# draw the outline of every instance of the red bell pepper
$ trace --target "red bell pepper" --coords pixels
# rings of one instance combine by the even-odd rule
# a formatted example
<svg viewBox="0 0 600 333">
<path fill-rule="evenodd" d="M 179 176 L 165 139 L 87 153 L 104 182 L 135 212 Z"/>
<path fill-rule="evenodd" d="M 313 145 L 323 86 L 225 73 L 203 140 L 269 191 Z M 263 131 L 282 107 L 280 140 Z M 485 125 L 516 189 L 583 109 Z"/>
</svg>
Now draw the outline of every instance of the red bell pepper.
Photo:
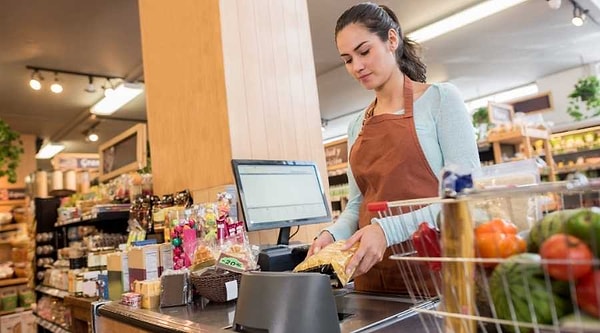
<svg viewBox="0 0 600 333">
<path fill-rule="evenodd" d="M 438 233 L 435 228 L 430 227 L 430 225 L 426 222 L 422 222 L 412 236 L 413 245 L 419 257 L 441 257 L 441 248 L 440 243 L 438 239 Z M 428 265 L 431 270 L 435 271 L 439 271 L 441 268 L 441 262 L 437 261 L 427 261 Z"/>
</svg>

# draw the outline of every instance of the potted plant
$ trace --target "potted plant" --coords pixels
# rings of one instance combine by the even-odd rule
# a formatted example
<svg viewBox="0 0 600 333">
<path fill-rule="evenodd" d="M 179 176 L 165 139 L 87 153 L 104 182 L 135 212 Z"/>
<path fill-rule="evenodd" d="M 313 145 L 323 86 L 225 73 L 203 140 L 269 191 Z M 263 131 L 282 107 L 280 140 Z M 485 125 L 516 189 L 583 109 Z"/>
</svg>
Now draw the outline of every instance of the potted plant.
<svg viewBox="0 0 600 333">
<path fill-rule="evenodd" d="M 472 115 L 472 121 L 477 137 L 477 141 L 485 141 L 487 137 L 487 133 L 489 125 L 489 121 L 488 108 L 486 107 L 479 107 Z"/>
<path fill-rule="evenodd" d="M 589 76 L 584 78 L 579 79 L 574 89 L 568 97 L 569 99 L 569 105 L 566 112 L 575 120 L 581 120 L 600 115 L 600 82 L 596 76 Z M 586 105 L 584 109 L 581 108 L 582 105 Z"/>
<path fill-rule="evenodd" d="M 19 133 L 11 129 L 9 125 L 4 120 L 0 119 L 0 177 L 7 176 L 7 180 L 11 183 L 15 183 L 17 180 L 17 175 L 16 170 L 20 162 L 20 158 L 24 151 Z"/>
</svg>

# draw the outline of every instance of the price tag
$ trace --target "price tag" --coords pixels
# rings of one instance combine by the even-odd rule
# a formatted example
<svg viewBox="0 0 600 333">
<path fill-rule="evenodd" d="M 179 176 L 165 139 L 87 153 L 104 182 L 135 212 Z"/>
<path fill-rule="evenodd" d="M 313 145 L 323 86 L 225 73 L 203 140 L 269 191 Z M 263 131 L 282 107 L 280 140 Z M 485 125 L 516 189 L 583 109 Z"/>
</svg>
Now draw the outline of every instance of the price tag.
<svg viewBox="0 0 600 333">
<path fill-rule="evenodd" d="M 231 267 L 239 269 L 243 269 L 243 265 L 237 258 L 227 257 L 222 257 L 219 262 L 220 264 Z"/>
</svg>

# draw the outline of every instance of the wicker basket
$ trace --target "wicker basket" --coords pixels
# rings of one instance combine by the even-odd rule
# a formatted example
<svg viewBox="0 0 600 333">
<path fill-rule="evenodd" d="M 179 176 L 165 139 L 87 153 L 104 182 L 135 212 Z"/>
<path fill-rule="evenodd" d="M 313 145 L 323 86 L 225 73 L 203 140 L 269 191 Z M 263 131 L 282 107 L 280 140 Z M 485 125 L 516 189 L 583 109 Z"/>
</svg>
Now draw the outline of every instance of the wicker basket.
<svg viewBox="0 0 600 333">
<path fill-rule="evenodd" d="M 227 296 L 226 283 L 237 279 L 238 290 L 240 283 L 242 274 L 220 269 L 209 268 L 201 273 L 197 272 L 192 272 L 190 275 L 190 279 L 197 293 L 211 301 L 216 302 L 227 302 Z"/>
</svg>

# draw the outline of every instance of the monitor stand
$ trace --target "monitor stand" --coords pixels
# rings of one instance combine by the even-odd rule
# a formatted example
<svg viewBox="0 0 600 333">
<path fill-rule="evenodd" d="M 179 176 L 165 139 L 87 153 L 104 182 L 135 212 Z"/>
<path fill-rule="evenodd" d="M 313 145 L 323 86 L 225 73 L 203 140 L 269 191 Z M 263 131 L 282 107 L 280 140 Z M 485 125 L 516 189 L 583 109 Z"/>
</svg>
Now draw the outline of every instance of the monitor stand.
<svg viewBox="0 0 600 333">
<path fill-rule="evenodd" d="M 293 248 L 289 246 L 290 227 L 282 227 L 279 232 L 277 245 L 273 246 L 268 246 L 261 249 L 258 259 L 258 264 L 262 271 L 292 271 L 298 264 L 304 260 L 308 247 L 303 248 L 301 247 L 295 247 Z"/>
</svg>

